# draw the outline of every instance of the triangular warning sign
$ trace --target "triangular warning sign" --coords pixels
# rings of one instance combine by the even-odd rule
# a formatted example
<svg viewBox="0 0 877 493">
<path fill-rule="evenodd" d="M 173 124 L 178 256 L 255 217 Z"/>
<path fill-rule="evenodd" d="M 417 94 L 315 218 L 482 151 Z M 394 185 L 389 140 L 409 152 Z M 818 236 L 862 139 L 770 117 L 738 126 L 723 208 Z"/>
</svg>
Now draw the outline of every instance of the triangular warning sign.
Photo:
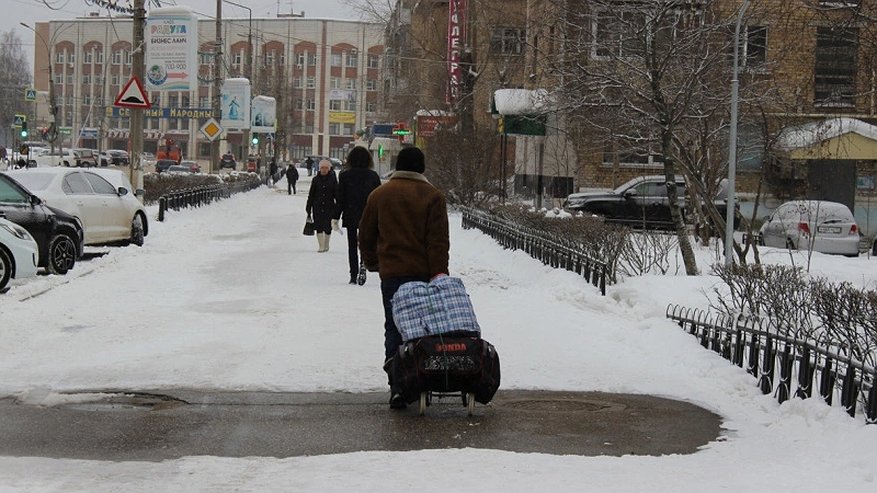
<svg viewBox="0 0 877 493">
<path fill-rule="evenodd" d="M 115 100 L 114 105 L 118 107 L 147 109 L 152 107 L 147 97 L 140 81 L 136 76 L 132 76 L 130 80 L 126 84 Z"/>
</svg>

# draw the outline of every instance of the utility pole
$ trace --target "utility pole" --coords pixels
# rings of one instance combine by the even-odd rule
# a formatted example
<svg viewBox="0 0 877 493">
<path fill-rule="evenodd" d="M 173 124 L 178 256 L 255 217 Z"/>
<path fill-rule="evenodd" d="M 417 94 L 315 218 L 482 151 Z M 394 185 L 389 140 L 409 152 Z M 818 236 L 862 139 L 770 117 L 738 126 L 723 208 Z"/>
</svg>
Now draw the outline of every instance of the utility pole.
<svg viewBox="0 0 877 493">
<path fill-rule="evenodd" d="M 131 146 L 131 159 L 129 167 L 129 178 L 134 188 L 142 188 L 136 178 L 142 177 L 142 171 L 141 154 L 143 150 L 143 109 L 134 107 L 131 111 L 129 131 L 129 135 Z M 134 0 L 133 31 L 133 45 L 132 76 L 142 81 L 144 77 L 145 67 L 145 44 L 144 40 L 145 14 L 144 0 Z"/>
<path fill-rule="evenodd" d="M 221 18 L 222 4 L 222 0 L 216 0 L 215 32 L 214 59 L 214 75 L 213 88 L 212 109 L 213 117 L 218 123 L 221 119 L 221 92 L 222 76 L 221 71 L 222 65 L 221 61 L 222 53 L 222 23 Z M 219 153 L 220 139 L 214 139 L 211 144 L 211 161 L 207 172 L 213 172 L 213 168 L 219 161 L 220 156 Z"/>
</svg>

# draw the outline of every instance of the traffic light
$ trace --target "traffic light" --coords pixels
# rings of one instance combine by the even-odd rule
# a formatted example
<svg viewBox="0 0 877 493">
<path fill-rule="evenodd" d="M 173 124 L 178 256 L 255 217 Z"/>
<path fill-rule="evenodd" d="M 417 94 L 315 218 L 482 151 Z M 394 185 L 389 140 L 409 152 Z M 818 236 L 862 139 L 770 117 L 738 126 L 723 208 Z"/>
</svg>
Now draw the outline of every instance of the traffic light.
<svg viewBox="0 0 877 493">
<path fill-rule="evenodd" d="M 259 141 L 258 135 L 253 135 L 252 138 L 251 143 L 252 141 L 252 145 L 258 145 Z"/>
<path fill-rule="evenodd" d="M 28 137 L 28 131 L 27 122 L 23 121 L 21 125 L 20 135 L 23 139 Z"/>
<path fill-rule="evenodd" d="M 383 160 L 384 150 L 384 148 L 382 144 L 379 144 L 378 147 L 378 158 L 379 160 Z"/>
</svg>

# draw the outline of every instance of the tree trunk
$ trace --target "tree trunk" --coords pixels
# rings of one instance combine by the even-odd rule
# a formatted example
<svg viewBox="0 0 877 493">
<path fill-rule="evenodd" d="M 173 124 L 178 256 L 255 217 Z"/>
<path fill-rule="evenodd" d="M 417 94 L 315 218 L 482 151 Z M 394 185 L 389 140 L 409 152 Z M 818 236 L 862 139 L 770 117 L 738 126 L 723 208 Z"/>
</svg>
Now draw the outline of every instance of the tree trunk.
<svg viewBox="0 0 877 493">
<path fill-rule="evenodd" d="M 698 275 L 698 271 L 697 264 L 679 205 L 676 183 L 676 168 L 674 160 L 670 157 L 670 137 L 668 133 L 662 138 L 664 161 L 664 172 L 667 184 L 667 193 L 669 201 L 669 207 L 672 219 L 678 239 L 679 245 L 687 275 Z"/>
</svg>

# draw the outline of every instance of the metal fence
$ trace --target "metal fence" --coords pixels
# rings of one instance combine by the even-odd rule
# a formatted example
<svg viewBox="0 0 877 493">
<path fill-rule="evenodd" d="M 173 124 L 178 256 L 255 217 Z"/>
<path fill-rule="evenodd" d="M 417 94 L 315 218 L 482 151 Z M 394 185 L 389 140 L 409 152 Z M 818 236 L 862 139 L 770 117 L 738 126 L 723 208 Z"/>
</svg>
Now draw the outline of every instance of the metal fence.
<svg viewBox="0 0 877 493">
<path fill-rule="evenodd" d="M 521 250 L 548 265 L 574 272 L 582 276 L 589 282 L 600 289 L 602 295 L 606 295 L 607 274 L 608 268 L 605 262 L 593 258 L 584 252 L 578 251 L 570 245 L 566 245 L 547 237 L 543 233 L 493 217 L 482 211 L 469 208 L 462 208 L 462 228 L 467 229 L 477 228 L 494 239 L 506 249 Z"/>
<path fill-rule="evenodd" d="M 828 405 L 832 405 L 836 398 L 840 398 L 840 404 L 849 415 L 854 417 L 860 404 L 868 424 L 877 423 L 877 370 L 851 357 L 844 347 L 827 341 L 805 340 L 773 332 L 766 328 L 770 322 L 760 318 L 715 313 L 670 304 L 666 310 L 667 318 L 674 320 L 685 330 L 699 339 L 702 346 L 714 351 L 757 378 L 757 385 L 764 394 L 774 393 L 780 403 L 794 397 L 805 399 L 811 397 L 815 386 L 819 397 Z"/>
<path fill-rule="evenodd" d="M 165 214 L 168 210 L 172 210 L 176 211 L 185 207 L 198 207 L 209 204 L 215 201 L 227 198 L 237 193 L 252 190 L 262 185 L 261 180 L 256 179 L 228 184 L 221 184 L 201 186 L 177 191 L 162 195 L 159 199 L 159 204 L 158 221 L 164 221 Z"/>
</svg>

